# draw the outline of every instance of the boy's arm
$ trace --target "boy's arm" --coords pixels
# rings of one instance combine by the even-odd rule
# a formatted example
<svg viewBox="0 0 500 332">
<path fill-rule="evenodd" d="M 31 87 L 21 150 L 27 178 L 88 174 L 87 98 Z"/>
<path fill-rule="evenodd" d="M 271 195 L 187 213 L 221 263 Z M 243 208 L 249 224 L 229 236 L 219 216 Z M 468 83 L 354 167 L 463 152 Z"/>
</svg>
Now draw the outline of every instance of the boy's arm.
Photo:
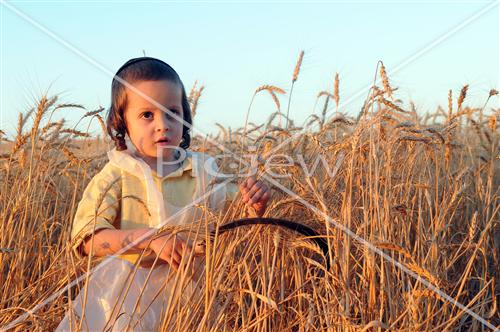
<svg viewBox="0 0 500 332">
<path fill-rule="evenodd" d="M 77 259 L 82 259 L 84 255 L 82 242 L 87 239 L 92 238 L 92 234 L 108 229 L 114 230 L 120 228 L 119 215 L 121 196 L 121 175 L 109 162 L 102 170 L 93 177 L 86 187 L 79 202 L 72 225 L 70 239 L 72 252 L 75 254 Z"/>
<path fill-rule="evenodd" d="M 92 248 L 92 255 L 100 257 L 114 254 L 125 248 L 129 247 L 120 254 L 137 254 L 148 248 L 149 238 L 151 238 L 155 233 L 154 229 L 150 228 L 140 228 L 138 229 L 119 230 L 117 229 L 101 229 L 95 232 L 93 236 L 89 236 L 82 242 L 82 250 L 85 255 L 89 255 Z M 145 235 L 149 232 L 152 232 L 148 235 Z"/>
</svg>

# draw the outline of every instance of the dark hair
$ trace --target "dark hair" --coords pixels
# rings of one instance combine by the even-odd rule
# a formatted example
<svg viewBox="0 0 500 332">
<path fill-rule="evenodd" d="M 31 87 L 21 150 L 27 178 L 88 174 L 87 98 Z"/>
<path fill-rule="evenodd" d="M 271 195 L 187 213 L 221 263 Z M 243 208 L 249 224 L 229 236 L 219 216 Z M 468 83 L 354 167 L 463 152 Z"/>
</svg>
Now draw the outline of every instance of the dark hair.
<svg viewBox="0 0 500 332">
<path fill-rule="evenodd" d="M 148 57 L 142 57 L 129 60 L 118 70 L 113 79 L 111 89 L 111 105 L 108 111 L 106 119 L 107 132 L 111 138 L 115 143 L 116 149 L 120 151 L 128 149 L 125 142 L 125 134 L 128 133 L 125 121 L 124 112 L 127 103 L 126 92 L 126 86 L 115 78 L 119 77 L 130 84 L 139 81 L 148 81 L 166 80 L 179 85 L 182 91 L 182 100 L 183 116 L 185 123 L 192 124 L 191 109 L 186 94 L 184 86 L 178 74 L 171 66 L 159 59 Z M 182 138 L 180 148 L 187 149 L 190 145 L 191 138 L 189 133 L 190 128 L 183 123 Z"/>
</svg>

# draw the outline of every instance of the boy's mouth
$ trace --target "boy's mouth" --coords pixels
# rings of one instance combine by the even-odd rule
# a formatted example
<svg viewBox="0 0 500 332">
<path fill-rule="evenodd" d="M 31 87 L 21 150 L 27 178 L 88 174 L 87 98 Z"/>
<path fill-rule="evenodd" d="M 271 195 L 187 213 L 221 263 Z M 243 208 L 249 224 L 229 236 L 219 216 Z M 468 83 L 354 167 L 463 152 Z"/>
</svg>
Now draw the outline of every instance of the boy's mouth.
<svg viewBox="0 0 500 332">
<path fill-rule="evenodd" d="M 162 145 L 166 145 L 170 143 L 170 140 L 168 138 L 164 137 L 163 137 L 159 139 L 155 142 L 155 144 Z"/>
</svg>

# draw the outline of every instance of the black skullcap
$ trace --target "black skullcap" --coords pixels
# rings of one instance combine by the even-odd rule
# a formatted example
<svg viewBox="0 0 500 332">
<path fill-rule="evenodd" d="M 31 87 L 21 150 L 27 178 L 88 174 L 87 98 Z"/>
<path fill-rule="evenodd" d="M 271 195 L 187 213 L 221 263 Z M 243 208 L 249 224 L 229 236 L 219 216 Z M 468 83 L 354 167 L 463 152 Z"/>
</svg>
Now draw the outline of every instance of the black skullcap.
<svg viewBox="0 0 500 332">
<path fill-rule="evenodd" d="M 115 76 L 119 76 L 117 75 L 126 68 L 130 66 L 139 62 L 148 60 L 153 61 L 155 61 L 165 65 L 171 69 L 172 71 L 178 75 L 176 72 L 170 65 L 163 61 L 159 59 L 151 57 L 147 57 L 145 56 L 143 57 L 133 58 L 129 60 L 119 68 L 115 75 Z"/>
</svg>

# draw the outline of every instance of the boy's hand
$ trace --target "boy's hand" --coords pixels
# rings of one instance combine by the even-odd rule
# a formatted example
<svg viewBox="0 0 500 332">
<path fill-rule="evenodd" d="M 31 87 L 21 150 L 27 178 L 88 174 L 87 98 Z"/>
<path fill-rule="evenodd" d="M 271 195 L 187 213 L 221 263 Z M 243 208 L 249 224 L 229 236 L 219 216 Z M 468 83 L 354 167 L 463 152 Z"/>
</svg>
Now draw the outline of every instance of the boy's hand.
<svg viewBox="0 0 500 332">
<path fill-rule="evenodd" d="M 149 246 L 159 257 L 161 260 L 165 261 L 177 272 L 179 268 L 181 263 L 183 252 L 187 258 L 188 257 L 192 248 L 186 241 L 182 240 L 179 236 L 168 234 L 152 240 Z"/>
<path fill-rule="evenodd" d="M 268 202 L 270 198 L 270 191 L 268 187 L 261 181 L 256 179 L 255 176 L 251 176 L 242 183 L 240 185 L 240 191 L 243 197 L 243 202 L 249 206 L 255 209 L 256 213 L 260 217 L 264 214 Z"/>
</svg>

